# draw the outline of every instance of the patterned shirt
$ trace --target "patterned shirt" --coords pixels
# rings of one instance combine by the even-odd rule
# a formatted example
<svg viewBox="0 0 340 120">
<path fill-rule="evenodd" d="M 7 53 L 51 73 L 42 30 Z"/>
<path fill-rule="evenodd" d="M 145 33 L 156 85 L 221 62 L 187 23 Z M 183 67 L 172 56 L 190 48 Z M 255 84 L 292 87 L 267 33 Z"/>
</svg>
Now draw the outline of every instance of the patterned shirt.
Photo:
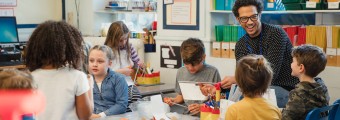
<svg viewBox="0 0 340 120">
<path fill-rule="evenodd" d="M 287 104 L 285 109 L 283 109 L 282 116 L 283 116 L 283 120 L 300 120 L 305 119 L 305 118 L 310 111 L 315 108 L 324 107 L 322 106 L 327 106 L 330 98 L 328 92 L 327 88 L 321 78 L 314 78 L 315 82 L 316 83 L 305 82 L 301 82 L 295 86 L 297 87 L 291 91 L 289 95 L 289 100 Z"/>
<path fill-rule="evenodd" d="M 279 26 L 262 23 L 262 30 L 260 34 L 256 37 L 252 38 L 247 34 L 240 38 L 240 40 L 236 43 L 235 50 L 235 56 L 237 61 L 243 57 L 249 54 L 262 54 L 271 64 L 274 73 L 273 78 L 271 85 L 278 86 L 282 87 L 289 91 L 293 89 L 295 85 L 299 82 L 298 78 L 291 76 L 291 70 L 290 65 L 292 61 L 291 53 L 292 45 L 287 35 L 283 29 Z"/>
</svg>

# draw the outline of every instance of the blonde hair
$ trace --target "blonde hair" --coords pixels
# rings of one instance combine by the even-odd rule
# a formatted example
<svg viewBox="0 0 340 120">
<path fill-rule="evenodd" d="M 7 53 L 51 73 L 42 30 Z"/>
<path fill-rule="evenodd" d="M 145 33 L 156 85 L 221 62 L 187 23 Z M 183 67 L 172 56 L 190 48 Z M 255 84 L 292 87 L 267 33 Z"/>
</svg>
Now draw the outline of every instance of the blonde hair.
<svg viewBox="0 0 340 120">
<path fill-rule="evenodd" d="M 250 97 L 254 97 L 257 95 L 262 95 L 267 91 L 268 87 L 271 83 L 273 75 L 273 72 L 271 67 L 270 66 L 269 62 L 261 55 L 249 55 L 242 58 L 237 62 L 235 74 L 235 78 L 237 83 L 244 95 Z"/>
<path fill-rule="evenodd" d="M 111 24 L 109 30 L 108 29 L 108 34 L 104 43 L 104 45 L 106 45 L 110 47 L 112 49 L 115 56 L 119 56 L 118 57 L 120 64 L 121 64 L 120 54 L 119 43 L 120 40 L 123 35 L 128 34 L 130 32 L 126 25 L 121 21 L 116 21 Z M 126 47 L 127 53 L 127 60 L 130 60 L 131 58 L 131 47 L 129 43 L 129 34 L 128 36 L 125 47 Z"/>
<path fill-rule="evenodd" d="M 33 78 L 30 73 L 21 71 L 14 69 L 5 69 L 2 71 L 0 71 L 0 89 L 33 89 Z"/>
<path fill-rule="evenodd" d="M 95 46 L 91 48 L 89 53 L 90 53 L 94 50 L 98 50 L 103 52 L 107 55 L 105 56 L 110 60 L 114 59 L 113 58 L 113 53 L 111 48 L 105 45 L 95 45 Z"/>
</svg>

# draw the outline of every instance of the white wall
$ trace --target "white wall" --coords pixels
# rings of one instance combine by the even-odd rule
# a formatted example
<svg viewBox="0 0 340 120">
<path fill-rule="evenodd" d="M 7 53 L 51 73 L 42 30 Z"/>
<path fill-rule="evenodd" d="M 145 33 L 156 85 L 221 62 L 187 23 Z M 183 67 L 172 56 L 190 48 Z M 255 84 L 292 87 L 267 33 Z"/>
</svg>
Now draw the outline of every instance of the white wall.
<svg viewBox="0 0 340 120">
<path fill-rule="evenodd" d="M 17 17 L 17 23 L 20 24 L 38 24 L 47 20 L 62 20 L 62 5 L 61 0 L 17 0 L 17 7 L 13 7 L 14 9 L 15 16 Z"/>
</svg>

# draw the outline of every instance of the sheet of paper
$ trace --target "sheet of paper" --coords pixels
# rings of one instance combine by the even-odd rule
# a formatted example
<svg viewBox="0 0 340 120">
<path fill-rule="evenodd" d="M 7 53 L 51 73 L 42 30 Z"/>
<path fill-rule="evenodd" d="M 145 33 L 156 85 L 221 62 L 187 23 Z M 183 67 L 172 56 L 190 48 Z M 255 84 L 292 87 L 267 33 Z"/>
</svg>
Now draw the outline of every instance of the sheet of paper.
<svg viewBox="0 0 340 120">
<path fill-rule="evenodd" d="M 239 100 L 242 95 L 242 91 L 241 93 L 239 86 L 238 88 L 236 84 L 233 84 L 231 87 L 229 95 L 229 97 L 228 97 L 230 101 L 234 101 L 235 102 L 239 101 Z"/>
<path fill-rule="evenodd" d="M 166 111 L 163 110 L 165 110 L 163 100 L 162 102 L 162 98 L 161 95 L 154 95 L 150 97 L 151 102 L 151 106 L 149 107 L 152 107 L 154 111 L 153 110 L 153 114 L 164 114 L 165 116 Z"/>
<path fill-rule="evenodd" d="M 207 97 L 202 94 L 198 85 L 196 85 L 196 82 L 191 82 L 191 83 L 187 81 L 182 81 L 184 82 L 179 81 L 179 85 L 183 96 L 184 100 L 197 100 L 202 101 L 206 100 Z"/>
<path fill-rule="evenodd" d="M 165 115 L 167 114 L 164 113 L 160 114 L 153 114 L 153 116 L 155 119 L 156 120 L 171 120 Z"/>
<path fill-rule="evenodd" d="M 266 93 L 264 93 L 263 98 L 267 99 L 269 102 L 276 106 L 277 106 L 277 101 L 275 91 L 275 89 L 268 89 Z"/>
<path fill-rule="evenodd" d="M 220 119 L 224 119 L 223 120 L 225 119 L 225 113 L 226 113 L 228 108 L 233 104 L 235 103 L 235 102 L 228 100 L 224 99 L 221 99 L 220 102 L 220 111 L 221 115 L 220 113 Z"/>
<path fill-rule="evenodd" d="M 170 49 L 168 48 L 162 48 L 162 57 L 165 58 L 169 58 L 170 57 L 169 54 Z"/>
<path fill-rule="evenodd" d="M 177 23 L 190 24 L 191 20 L 190 15 L 191 17 L 191 6 L 190 2 L 177 2 L 172 5 L 172 13 L 171 11 L 172 17 L 171 16 L 172 20 L 172 23 Z"/>
<path fill-rule="evenodd" d="M 177 60 L 165 59 L 164 60 L 164 64 L 177 65 Z"/>
</svg>

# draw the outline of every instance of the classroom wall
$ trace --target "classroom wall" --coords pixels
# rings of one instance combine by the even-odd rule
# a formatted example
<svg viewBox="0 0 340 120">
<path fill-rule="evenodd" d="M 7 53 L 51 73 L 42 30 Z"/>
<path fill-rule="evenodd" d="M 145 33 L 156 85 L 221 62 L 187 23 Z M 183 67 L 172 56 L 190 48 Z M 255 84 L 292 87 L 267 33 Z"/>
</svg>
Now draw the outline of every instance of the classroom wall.
<svg viewBox="0 0 340 120">
<path fill-rule="evenodd" d="M 47 20 L 62 20 L 62 5 L 61 0 L 17 0 L 17 7 L 13 7 L 14 9 L 14 13 L 17 19 L 17 23 L 20 24 L 38 24 Z"/>
</svg>

